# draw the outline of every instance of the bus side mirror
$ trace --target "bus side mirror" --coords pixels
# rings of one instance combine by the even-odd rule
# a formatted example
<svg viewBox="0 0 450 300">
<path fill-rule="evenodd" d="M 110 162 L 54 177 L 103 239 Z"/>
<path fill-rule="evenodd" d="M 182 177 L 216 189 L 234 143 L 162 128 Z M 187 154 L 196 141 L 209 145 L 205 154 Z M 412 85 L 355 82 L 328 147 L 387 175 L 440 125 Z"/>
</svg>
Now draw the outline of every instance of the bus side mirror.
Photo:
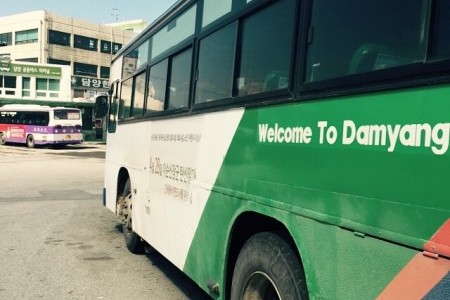
<svg viewBox="0 0 450 300">
<path fill-rule="evenodd" d="M 96 118 L 102 118 L 106 116 L 108 112 L 108 97 L 104 95 L 101 95 L 97 97 L 95 102 L 94 113 Z"/>
</svg>

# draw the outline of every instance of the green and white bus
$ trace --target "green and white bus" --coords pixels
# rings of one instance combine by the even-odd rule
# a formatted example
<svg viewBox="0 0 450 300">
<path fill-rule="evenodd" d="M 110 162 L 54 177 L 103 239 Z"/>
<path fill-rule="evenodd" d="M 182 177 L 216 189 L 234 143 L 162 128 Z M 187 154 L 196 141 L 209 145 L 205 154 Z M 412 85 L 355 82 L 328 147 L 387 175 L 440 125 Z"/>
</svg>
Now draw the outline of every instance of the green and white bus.
<svg viewBox="0 0 450 300">
<path fill-rule="evenodd" d="M 99 116 L 105 102 L 109 105 L 104 204 L 122 219 L 126 244 L 131 252 L 140 252 L 147 243 L 168 259 L 215 299 L 450 299 L 450 0 L 179 0 L 113 58 L 111 70 L 112 90 L 109 98 L 100 97 L 97 106 Z"/>
</svg>

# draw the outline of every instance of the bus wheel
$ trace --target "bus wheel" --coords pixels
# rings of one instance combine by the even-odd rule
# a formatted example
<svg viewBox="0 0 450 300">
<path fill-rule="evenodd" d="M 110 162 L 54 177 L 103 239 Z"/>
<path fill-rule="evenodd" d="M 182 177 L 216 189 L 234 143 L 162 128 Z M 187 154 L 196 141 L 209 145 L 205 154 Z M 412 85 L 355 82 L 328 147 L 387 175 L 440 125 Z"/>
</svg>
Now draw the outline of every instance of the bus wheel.
<svg viewBox="0 0 450 300">
<path fill-rule="evenodd" d="M 122 221 L 122 225 L 123 233 L 126 245 L 130 252 L 135 253 L 143 253 L 145 245 L 141 238 L 132 230 L 132 207 L 133 203 L 132 199 L 131 184 L 129 178 L 125 185 L 124 190 L 122 194 L 118 196 L 117 207 L 118 214 Z"/>
<path fill-rule="evenodd" d="M 28 148 L 33 148 L 35 147 L 35 143 L 34 136 L 31 134 L 27 136 L 26 144 Z"/>
<path fill-rule="evenodd" d="M 2 132 L 0 132 L 0 145 L 5 145 L 6 142 L 5 141 L 4 133 Z"/>
<path fill-rule="evenodd" d="M 285 300 L 294 299 L 308 299 L 303 268 L 291 247 L 284 239 L 275 234 L 267 232 L 263 232 L 253 236 L 246 242 L 238 256 L 233 274 L 231 290 L 231 299 L 253 300 L 264 299 L 281 299 Z"/>
</svg>

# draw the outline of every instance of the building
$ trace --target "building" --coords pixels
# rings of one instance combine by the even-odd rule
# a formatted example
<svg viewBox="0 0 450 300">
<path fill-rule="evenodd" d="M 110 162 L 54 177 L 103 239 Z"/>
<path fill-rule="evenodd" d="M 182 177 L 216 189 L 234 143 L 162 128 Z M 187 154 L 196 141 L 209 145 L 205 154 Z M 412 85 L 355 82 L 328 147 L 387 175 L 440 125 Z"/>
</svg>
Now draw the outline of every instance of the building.
<svg viewBox="0 0 450 300">
<path fill-rule="evenodd" d="M 139 20 L 106 25 L 92 23 L 68 17 L 61 16 L 42 10 L 32 12 L 8 16 L 0 18 L 0 106 L 7 103 L 22 103 L 72 106 L 84 108 L 93 106 L 92 97 L 108 91 L 110 67 L 112 56 L 120 50 L 122 46 L 130 41 L 139 31 L 147 25 L 144 21 Z M 92 122 L 88 122 L 92 117 L 92 109 L 85 109 L 85 129 L 92 126 Z"/>
</svg>

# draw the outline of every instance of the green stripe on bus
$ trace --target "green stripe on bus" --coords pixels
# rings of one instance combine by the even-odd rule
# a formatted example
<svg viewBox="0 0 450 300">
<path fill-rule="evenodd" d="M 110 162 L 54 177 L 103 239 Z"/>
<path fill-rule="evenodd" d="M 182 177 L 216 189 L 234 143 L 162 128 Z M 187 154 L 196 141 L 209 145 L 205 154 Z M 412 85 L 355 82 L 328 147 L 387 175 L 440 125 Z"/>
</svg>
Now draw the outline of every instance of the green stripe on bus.
<svg viewBox="0 0 450 300">
<path fill-rule="evenodd" d="M 448 86 L 390 92 L 381 92 L 358 96 L 317 101 L 307 101 L 246 111 L 227 154 L 200 222 L 185 265 L 185 271 L 201 283 L 211 279 L 223 281 L 222 263 L 227 249 L 228 233 L 232 226 L 229 222 L 240 212 L 252 209 L 279 220 L 288 228 L 298 245 L 301 257 L 306 258 L 305 267 L 311 294 L 345 298 L 359 293 L 362 298 L 371 298 L 378 294 L 411 258 L 416 251 L 406 247 L 397 247 L 394 242 L 420 250 L 423 245 L 449 216 L 450 204 L 444 195 L 450 195 L 450 186 L 446 183 L 450 175 L 450 169 L 441 167 L 449 164 L 450 103 Z M 362 238 L 351 234 L 353 230 L 373 237 Z M 195 266 L 200 262 L 207 267 L 200 271 Z M 351 260 L 346 259 L 353 255 L 358 257 Z M 428 105 L 429 100 L 435 103 L 432 107 Z M 344 275 L 354 275 L 350 279 Z"/>
</svg>

